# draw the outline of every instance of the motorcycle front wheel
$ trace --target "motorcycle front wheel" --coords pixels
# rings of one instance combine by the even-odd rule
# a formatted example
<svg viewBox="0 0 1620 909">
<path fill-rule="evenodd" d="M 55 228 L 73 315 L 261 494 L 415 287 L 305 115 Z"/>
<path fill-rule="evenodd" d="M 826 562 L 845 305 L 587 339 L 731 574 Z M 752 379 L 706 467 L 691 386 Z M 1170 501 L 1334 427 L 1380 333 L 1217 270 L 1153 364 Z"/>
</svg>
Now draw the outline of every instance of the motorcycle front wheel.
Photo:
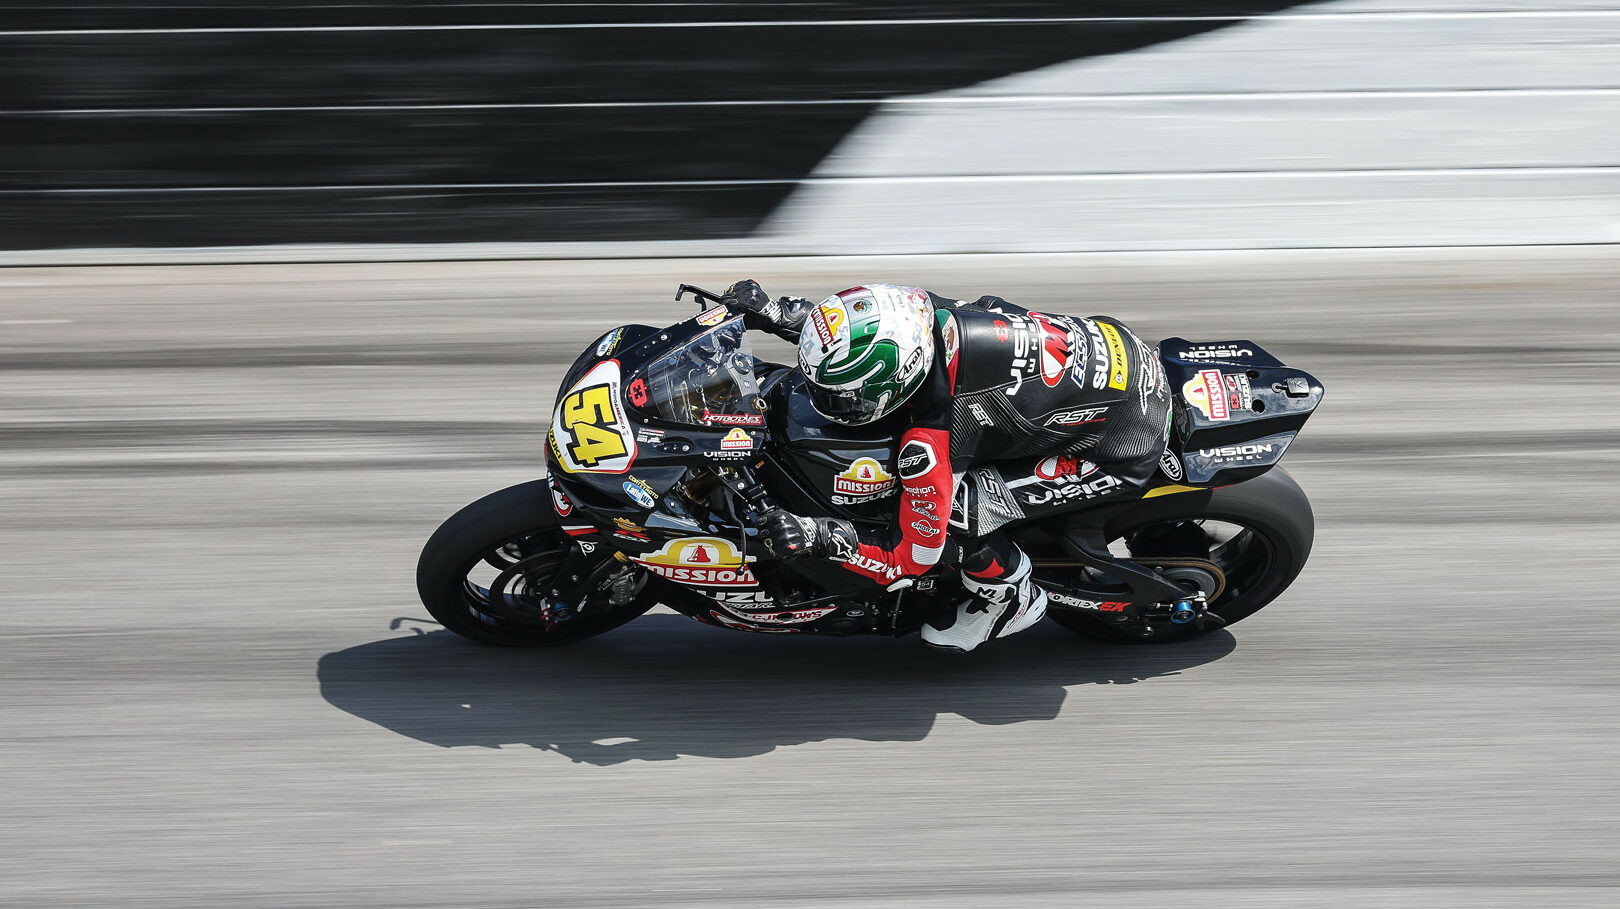
<svg viewBox="0 0 1620 909">
<path fill-rule="evenodd" d="M 1249 617 L 1281 595 L 1303 570 L 1314 540 L 1314 517 L 1306 495 L 1290 475 L 1279 468 L 1242 483 L 1205 492 L 1176 494 L 1149 499 L 1113 518 L 1105 528 L 1113 553 L 1137 560 L 1157 560 L 1166 564 L 1211 565 L 1213 570 L 1203 571 L 1193 566 L 1169 571 L 1196 580 L 1209 598 L 1209 609 L 1228 626 Z M 1175 625 L 1165 621 L 1144 621 L 1127 615 L 1053 608 L 1047 614 L 1061 626 L 1083 635 L 1117 643 L 1167 643 L 1186 639 L 1222 627 L 1215 623 Z M 1036 581 L 1041 579 L 1040 557 L 1036 556 Z"/>
<path fill-rule="evenodd" d="M 549 618 L 545 596 L 572 542 L 561 530 L 544 479 L 503 489 L 469 504 L 444 522 L 426 542 L 417 567 L 417 589 L 422 602 L 438 623 L 459 635 L 484 644 L 524 647 L 552 646 L 575 642 L 610 630 L 643 614 L 653 604 L 638 602 L 620 607 L 595 602 L 566 622 L 554 622 Z"/>
</svg>

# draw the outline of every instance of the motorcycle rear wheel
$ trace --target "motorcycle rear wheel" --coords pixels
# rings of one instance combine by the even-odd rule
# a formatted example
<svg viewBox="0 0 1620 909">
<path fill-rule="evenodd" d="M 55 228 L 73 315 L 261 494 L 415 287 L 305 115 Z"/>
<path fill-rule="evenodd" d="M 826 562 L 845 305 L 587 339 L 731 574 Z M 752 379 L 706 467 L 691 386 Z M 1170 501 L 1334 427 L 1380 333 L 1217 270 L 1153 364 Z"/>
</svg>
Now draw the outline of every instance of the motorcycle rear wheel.
<svg viewBox="0 0 1620 909">
<path fill-rule="evenodd" d="M 1228 581 L 1208 607 L 1229 626 L 1252 615 L 1281 595 L 1303 570 L 1314 540 L 1314 518 L 1307 496 L 1290 475 L 1278 468 L 1246 482 L 1201 493 L 1184 493 L 1149 499 L 1111 520 L 1105 529 L 1110 542 L 1123 541 L 1131 554 L 1139 557 L 1148 537 L 1155 536 L 1161 541 L 1175 534 L 1196 539 L 1207 523 L 1238 527 L 1240 532 L 1218 543 L 1205 536 L 1203 552 L 1193 545 L 1184 552 L 1157 550 L 1151 554 L 1214 560 Z M 1063 609 L 1049 609 L 1048 616 L 1059 625 L 1086 636 L 1117 643 L 1154 644 L 1185 640 L 1218 628 L 1216 623 L 1175 625 L 1163 620 L 1150 623 L 1128 617 Z"/>
<path fill-rule="evenodd" d="M 653 603 L 639 601 L 619 608 L 594 601 L 576 617 L 560 623 L 545 620 L 541 591 L 548 590 L 572 540 L 561 532 L 544 479 L 502 489 L 470 504 L 445 521 L 425 543 L 417 568 L 417 589 L 422 602 L 435 619 L 447 629 L 479 643 L 519 647 L 538 647 L 568 644 L 608 631 L 645 613 Z"/>
</svg>

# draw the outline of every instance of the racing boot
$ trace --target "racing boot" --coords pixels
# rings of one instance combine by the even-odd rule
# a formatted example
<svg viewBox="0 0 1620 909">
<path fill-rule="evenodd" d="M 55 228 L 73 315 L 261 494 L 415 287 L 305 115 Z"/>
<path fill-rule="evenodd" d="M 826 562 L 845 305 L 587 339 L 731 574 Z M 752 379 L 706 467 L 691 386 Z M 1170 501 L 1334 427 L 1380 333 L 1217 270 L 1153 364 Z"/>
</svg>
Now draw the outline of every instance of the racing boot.
<svg viewBox="0 0 1620 909">
<path fill-rule="evenodd" d="M 937 649 L 961 653 L 969 652 L 992 638 L 1003 637 L 1031 627 L 1045 615 L 1048 594 L 1031 579 L 1032 562 L 1019 548 L 1012 547 L 1006 566 L 988 548 L 975 554 L 964 566 L 962 583 L 972 596 L 957 607 L 954 618 L 946 617 L 947 625 L 940 627 L 936 618 L 923 626 L 920 633 L 924 643 Z"/>
</svg>

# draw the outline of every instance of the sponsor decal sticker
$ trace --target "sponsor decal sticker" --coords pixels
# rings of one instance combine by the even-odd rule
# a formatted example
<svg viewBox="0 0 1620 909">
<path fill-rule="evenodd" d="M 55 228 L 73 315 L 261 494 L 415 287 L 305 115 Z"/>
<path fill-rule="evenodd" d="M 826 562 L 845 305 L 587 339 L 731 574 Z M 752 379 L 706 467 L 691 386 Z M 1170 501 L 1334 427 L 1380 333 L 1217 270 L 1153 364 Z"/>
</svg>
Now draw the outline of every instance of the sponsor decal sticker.
<svg viewBox="0 0 1620 909">
<path fill-rule="evenodd" d="M 575 510 L 573 505 L 554 478 L 548 478 L 548 485 L 555 510 L 559 517 L 567 517 Z"/>
<path fill-rule="evenodd" d="M 819 619 L 838 610 L 837 606 L 813 608 L 804 610 L 786 611 L 769 610 L 765 611 L 750 611 L 740 610 L 727 602 L 726 608 L 745 621 L 759 624 L 776 626 L 801 624 Z M 786 630 L 788 629 L 774 629 L 770 630 Z"/>
<path fill-rule="evenodd" d="M 834 477 L 833 486 L 834 492 L 844 496 L 860 498 L 877 498 L 893 493 L 896 482 L 894 478 L 886 472 L 878 461 L 868 456 L 856 460 L 843 472 Z"/>
<path fill-rule="evenodd" d="M 1056 387 L 1071 366 L 1073 351 L 1072 331 L 1053 318 L 1040 313 L 1033 313 L 1029 315 L 1039 326 L 1042 333 L 1038 375 L 1047 387 Z"/>
<path fill-rule="evenodd" d="M 844 315 L 841 308 L 829 306 L 825 302 L 811 310 L 810 320 L 818 338 L 824 346 L 831 345 L 844 319 Z"/>
<path fill-rule="evenodd" d="M 551 429 L 552 449 L 562 469 L 567 472 L 626 473 L 636 454 L 632 428 L 623 411 L 619 392 L 620 368 L 617 360 L 608 360 L 595 365 L 558 402 Z"/>
<path fill-rule="evenodd" d="M 1095 320 L 1083 320 L 1084 328 L 1089 340 L 1091 367 L 1091 389 L 1101 390 L 1107 380 L 1109 369 L 1109 361 L 1104 339 Z M 1086 388 L 1085 371 L 1082 367 L 1084 361 L 1077 361 L 1072 376 L 1076 384 Z"/>
<path fill-rule="evenodd" d="M 670 541 L 655 552 L 635 557 L 636 561 L 654 573 L 671 580 L 695 586 L 730 588 L 758 586 L 757 580 L 749 567 L 745 565 L 732 542 L 717 538 L 681 538 Z"/>
<path fill-rule="evenodd" d="M 776 600 L 766 591 L 757 589 L 741 590 L 720 590 L 704 591 L 711 598 L 728 606 L 773 606 Z"/>
<path fill-rule="evenodd" d="M 1195 345 L 1188 349 L 1180 352 L 1176 355 L 1179 359 L 1188 360 L 1206 360 L 1237 359 L 1255 356 L 1253 349 L 1217 344 L 1215 345 Z"/>
<path fill-rule="evenodd" d="M 1138 338 L 1136 344 L 1139 366 L 1143 373 L 1138 382 L 1140 407 L 1144 415 L 1149 413 L 1149 398 L 1164 396 L 1168 390 L 1167 378 L 1161 361 L 1156 352 Z"/>
<path fill-rule="evenodd" d="M 960 347 L 960 341 L 957 324 L 954 315 L 945 310 L 941 310 L 939 319 L 944 350 L 947 364 L 954 363 L 957 359 Z"/>
<path fill-rule="evenodd" d="M 622 336 L 623 330 L 622 328 L 616 328 L 607 334 L 599 343 L 596 348 L 596 355 L 599 357 L 606 357 L 617 347 Z"/>
<path fill-rule="evenodd" d="M 725 450 L 740 450 L 744 451 L 752 449 L 754 444 L 751 436 L 741 428 L 734 428 L 720 442 L 721 448 Z"/>
<path fill-rule="evenodd" d="M 624 491 L 629 498 L 642 508 L 651 509 L 655 508 L 657 503 L 656 497 L 649 486 L 643 481 L 632 476 L 622 484 Z"/>
<path fill-rule="evenodd" d="M 926 475 L 936 465 L 936 456 L 932 446 L 924 442 L 913 440 L 905 445 L 899 454 L 898 465 L 900 476 L 904 479 L 913 479 Z"/>
<path fill-rule="evenodd" d="M 1199 449 L 1200 456 L 1215 462 L 1228 463 L 1256 462 L 1269 459 L 1276 453 L 1277 445 L 1270 443 L 1258 443 L 1230 446 L 1224 446 L 1211 449 Z"/>
<path fill-rule="evenodd" d="M 717 306 L 698 315 L 695 320 L 700 326 L 711 327 L 716 326 L 726 319 L 729 311 L 723 306 Z"/>
<path fill-rule="evenodd" d="M 762 426 L 765 418 L 762 414 L 754 413 L 733 414 L 717 413 L 705 410 L 703 414 L 703 421 L 710 424 L 733 426 Z"/>
<path fill-rule="evenodd" d="M 1224 421 L 1230 418 L 1230 413 L 1221 374 L 1218 370 L 1202 370 L 1183 386 L 1183 397 L 1193 406 L 1203 413 L 1206 418 L 1212 421 Z"/>
<path fill-rule="evenodd" d="M 618 530 L 628 533 L 638 533 L 644 530 L 644 527 L 628 519 L 616 516 L 613 520 L 615 525 Z"/>
<path fill-rule="evenodd" d="M 1004 343 L 1008 341 L 1010 336 L 1008 325 L 1004 320 L 997 319 L 992 322 L 997 341 Z"/>
<path fill-rule="evenodd" d="M 1049 481 L 1063 479 L 1086 477 L 1098 469 L 1096 465 L 1075 455 L 1064 455 L 1045 458 L 1037 463 L 1034 469 L 1034 476 L 1040 479 Z"/>
<path fill-rule="evenodd" d="M 1010 319 L 1015 319 L 1013 326 L 1013 356 L 1010 362 L 1009 373 L 1013 384 L 1004 391 L 1007 396 L 1016 396 L 1021 389 L 1026 377 L 1036 368 L 1035 351 L 1039 344 L 1039 339 L 1035 336 L 1038 330 L 1031 319 L 1019 319 L 1009 316 Z"/>
<path fill-rule="evenodd" d="M 632 405 L 639 407 L 644 407 L 648 402 L 648 396 L 647 387 L 645 381 L 640 378 L 636 378 L 630 384 L 628 390 L 628 396 Z"/>
<path fill-rule="evenodd" d="M 1020 493 L 1024 504 L 1035 506 L 1081 501 L 1101 496 L 1123 485 L 1123 481 L 1113 475 L 1105 474 L 1089 482 L 1064 481 L 1062 486 L 1043 482 L 1035 489 L 1022 489 Z M 1016 485 L 1027 486 L 1025 480 L 1006 484 L 1010 487 Z"/>
<path fill-rule="evenodd" d="M 1250 408 L 1252 395 L 1248 377 L 1243 374 L 1224 374 L 1214 369 L 1201 370 L 1193 379 L 1183 384 L 1183 396 L 1209 420 L 1218 422 L 1228 420 L 1234 411 Z"/>
<path fill-rule="evenodd" d="M 979 402 L 973 402 L 969 404 L 969 411 L 980 424 L 987 427 L 994 427 L 994 421 Z"/>
<path fill-rule="evenodd" d="M 1073 410 L 1061 411 L 1048 418 L 1045 425 L 1072 426 L 1104 421 L 1107 407 L 1096 407 Z"/>
<path fill-rule="evenodd" d="M 1100 601 L 1083 599 L 1055 591 L 1048 591 L 1048 595 L 1053 601 L 1072 607 L 1105 612 L 1121 612 L 1127 607 L 1129 603 L 1114 601 Z"/>
<path fill-rule="evenodd" d="M 766 626 L 743 620 L 735 616 L 724 613 L 718 610 L 711 610 L 709 614 L 712 624 L 733 629 L 759 633 L 802 633 L 800 628 L 789 626 Z"/>
<path fill-rule="evenodd" d="M 1179 459 L 1173 451 L 1166 449 L 1161 457 L 1159 464 L 1161 470 L 1171 481 L 1180 482 L 1184 479 L 1184 473 Z"/>
<path fill-rule="evenodd" d="M 1107 387 L 1121 391 L 1127 389 L 1129 374 L 1128 351 L 1119 331 L 1115 326 L 1104 323 L 1098 323 L 1098 328 L 1101 332 L 1107 346 L 1109 364 Z"/>
</svg>

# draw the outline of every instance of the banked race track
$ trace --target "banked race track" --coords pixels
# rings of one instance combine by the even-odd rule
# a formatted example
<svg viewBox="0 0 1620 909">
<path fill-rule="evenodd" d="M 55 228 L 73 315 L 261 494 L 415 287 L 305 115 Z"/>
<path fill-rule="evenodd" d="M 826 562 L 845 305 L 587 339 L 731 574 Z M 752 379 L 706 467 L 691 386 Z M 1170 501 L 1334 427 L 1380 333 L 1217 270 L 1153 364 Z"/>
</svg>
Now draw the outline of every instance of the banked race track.
<svg viewBox="0 0 1620 909">
<path fill-rule="evenodd" d="M 1611 556 L 1620 540 L 1612 495 L 1620 411 L 1613 395 L 1620 261 L 1609 247 L 1469 251 L 463 263 L 10 269 L 0 274 L 0 716 L 0 903 L 22 907 L 1226 906 L 1613 906 L 1620 897 L 1613 760 L 1620 720 Z M 668 298 L 679 280 L 719 287 L 748 274 L 774 292 L 820 294 L 867 279 L 917 283 L 957 297 L 992 292 L 1046 311 L 1117 314 L 1147 337 L 1250 338 L 1324 380 L 1328 397 L 1284 462 L 1314 500 L 1319 532 L 1310 565 L 1290 592 L 1255 618 L 1182 647 L 1124 649 L 1089 643 L 1047 624 L 966 659 L 935 658 L 913 639 L 828 639 L 731 633 L 660 612 L 566 651 L 517 652 L 475 647 L 436 628 L 415 600 L 412 574 L 419 545 L 445 515 L 486 491 L 535 477 L 555 385 L 566 362 L 609 325 L 687 315 Z"/>
</svg>

